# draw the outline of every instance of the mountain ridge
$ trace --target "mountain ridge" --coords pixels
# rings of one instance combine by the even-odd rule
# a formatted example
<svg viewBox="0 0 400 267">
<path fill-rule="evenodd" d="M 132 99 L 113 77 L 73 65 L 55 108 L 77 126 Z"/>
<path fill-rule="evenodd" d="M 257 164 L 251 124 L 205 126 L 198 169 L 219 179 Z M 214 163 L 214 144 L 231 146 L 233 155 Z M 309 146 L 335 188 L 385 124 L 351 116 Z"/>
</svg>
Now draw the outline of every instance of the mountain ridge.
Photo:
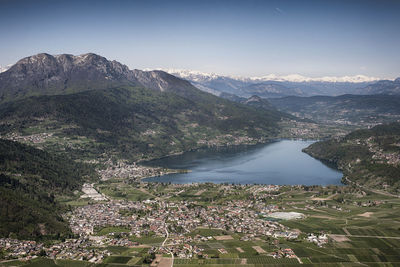
<svg viewBox="0 0 400 267">
<path fill-rule="evenodd" d="M 197 89 L 187 81 L 162 71 L 144 71 L 136 69 L 131 70 L 125 65 L 113 60 L 111 61 L 99 55 L 92 53 L 88 53 L 76 56 L 69 54 L 52 55 L 45 53 L 41 53 L 35 55 L 23 58 L 4 72 L 0 73 L 0 102 L 21 98 L 33 95 L 50 95 L 74 93 L 89 90 L 103 89 L 112 88 L 118 86 L 142 86 L 154 90 L 164 92 L 164 91 L 173 92 L 179 95 L 184 96 L 192 95 L 194 98 L 198 94 Z"/>
<path fill-rule="evenodd" d="M 377 94 L 396 95 L 400 95 L 400 78 L 398 78 L 392 81 L 390 80 L 381 80 L 367 86 L 358 90 L 357 89 L 357 93 L 365 95 Z"/>
<path fill-rule="evenodd" d="M 215 73 L 211 73 L 192 70 L 180 69 L 159 69 L 178 76 L 183 78 L 195 81 L 199 81 L 209 79 L 215 79 L 220 77 L 224 77 L 238 80 L 247 81 L 265 82 L 266 81 L 277 81 L 300 82 L 312 82 L 310 81 L 319 82 L 351 82 L 355 83 L 360 82 L 371 82 L 381 80 L 383 79 L 375 77 L 370 77 L 365 75 L 341 76 L 332 76 L 314 77 L 309 77 L 298 74 L 281 75 L 271 74 L 266 75 L 262 76 L 253 76 L 247 77 L 231 75 L 220 75 Z"/>
<path fill-rule="evenodd" d="M 235 94 L 242 97 L 249 97 L 256 94 L 264 98 L 273 98 L 289 96 L 304 96 L 325 95 L 334 96 L 346 94 L 355 94 L 357 90 L 365 87 L 379 80 L 379 78 L 369 77 L 362 75 L 338 77 L 329 77 L 313 78 L 302 76 L 297 74 L 282 76 L 272 74 L 260 77 L 240 77 L 225 75 L 220 75 L 213 73 L 204 73 L 196 71 L 173 69 L 164 69 L 169 73 L 189 81 L 198 88 L 202 90 L 219 96 L 222 93 L 226 93 Z"/>
</svg>

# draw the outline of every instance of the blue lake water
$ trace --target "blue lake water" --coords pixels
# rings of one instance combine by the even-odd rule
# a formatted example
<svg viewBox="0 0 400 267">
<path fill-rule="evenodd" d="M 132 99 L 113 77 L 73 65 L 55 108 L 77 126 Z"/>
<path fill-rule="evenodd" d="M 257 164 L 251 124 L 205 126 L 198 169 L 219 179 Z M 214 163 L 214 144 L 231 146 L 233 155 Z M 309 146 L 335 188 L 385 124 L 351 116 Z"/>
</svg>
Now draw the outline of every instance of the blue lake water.
<svg viewBox="0 0 400 267">
<path fill-rule="evenodd" d="M 169 174 L 159 177 L 153 177 L 144 179 L 144 181 L 151 182 L 192 183 L 202 183 L 206 182 L 221 183 L 254 184 L 264 184 L 295 185 L 299 184 L 308 185 L 327 185 L 332 184 L 339 185 L 342 175 L 342 173 L 330 167 L 302 152 L 302 149 L 313 143 L 313 141 L 285 140 L 281 140 L 273 143 L 251 146 L 239 146 L 219 148 L 202 149 L 185 153 L 181 155 L 173 156 L 147 162 L 145 165 L 150 166 L 159 166 L 172 169 L 187 169 L 192 171 L 190 173 L 174 174 Z"/>
</svg>

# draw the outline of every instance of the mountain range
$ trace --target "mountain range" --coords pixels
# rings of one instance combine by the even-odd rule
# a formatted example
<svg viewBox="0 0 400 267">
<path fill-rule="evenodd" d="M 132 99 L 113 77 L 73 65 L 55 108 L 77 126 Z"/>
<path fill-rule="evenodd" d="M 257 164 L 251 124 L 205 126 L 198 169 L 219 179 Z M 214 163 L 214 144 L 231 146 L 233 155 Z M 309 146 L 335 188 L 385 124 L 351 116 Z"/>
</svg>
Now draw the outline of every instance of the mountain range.
<svg viewBox="0 0 400 267">
<path fill-rule="evenodd" d="M 374 77 L 369 77 L 364 75 L 346 76 L 338 77 L 334 76 L 330 76 L 320 77 L 315 78 L 303 76 L 298 74 L 282 75 L 271 74 L 262 76 L 246 77 L 237 76 L 229 75 L 220 75 L 213 73 L 209 73 L 197 71 L 180 69 L 165 69 L 165 71 L 169 73 L 173 73 L 178 76 L 188 80 L 198 81 L 210 80 L 219 78 L 224 77 L 242 81 L 263 82 L 267 81 L 290 82 L 348 82 L 352 83 L 373 82 L 381 79 Z"/>
<path fill-rule="evenodd" d="M 167 72 L 187 80 L 200 89 L 218 95 L 222 92 L 234 94 L 243 97 L 249 97 L 256 94 L 261 97 L 268 98 L 272 98 L 288 96 L 309 96 L 320 95 L 335 96 L 345 94 L 400 94 L 399 88 L 384 87 L 395 81 L 386 80 L 383 82 L 377 78 L 360 75 L 339 77 L 331 77 L 311 78 L 295 74 L 283 76 L 273 75 L 268 75 L 260 77 L 249 77 L 247 78 L 212 74 L 186 70 L 168 69 Z M 372 90 L 377 87 L 374 83 L 381 84 L 380 90 Z"/>
<path fill-rule="evenodd" d="M 24 58 L 20 60 L 6 71 L 0 74 L 0 101 L 12 100 L 33 95 L 48 95 L 65 94 L 90 90 L 97 90 L 121 86 L 142 86 L 156 91 L 167 92 L 171 91 L 183 95 L 191 93 L 195 95 L 197 90 L 188 82 L 162 71 L 152 71 L 130 70 L 127 66 L 115 61 L 110 61 L 105 58 L 95 54 L 91 53 L 75 56 L 67 54 L 57 55 L 53 56 L 48 54 L 43 53 Z"/>
<path fill-rule="evenodd" d="M 375 83 L 369 85 L 356 91 L 358 94 L 369 95 L 379 94 L 396 95 L 400 95 L 400 78 L 398 78 L 393 81 L 389 80 L 382 80 Z"/>
</svg>

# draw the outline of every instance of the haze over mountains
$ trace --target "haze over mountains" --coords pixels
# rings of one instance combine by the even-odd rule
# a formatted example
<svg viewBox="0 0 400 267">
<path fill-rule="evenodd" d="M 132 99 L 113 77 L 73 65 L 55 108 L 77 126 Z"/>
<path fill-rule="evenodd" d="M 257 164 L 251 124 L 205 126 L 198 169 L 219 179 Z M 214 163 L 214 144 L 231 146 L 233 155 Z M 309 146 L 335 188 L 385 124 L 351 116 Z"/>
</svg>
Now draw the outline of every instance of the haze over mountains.
<svg viewBox="0 0 400 267">
<path fill-rule="evenodd" d="M 388 87 L 393 81 L 386 80 L 383 84 L 379 80 L 379 78 L 361 75 L 338 77 L 327 77 L 315 78 L 305 77 L 297 74 L 284 76 L 270 75 L 259 77 L 251 77 L 247 78 L 219 75 L 186 70 L 169 69 L 165 71 L 182 78 L 188 80 L 195 86 L 202 90 L 218 95 L 222 92 L 234 94 L 244 97 L 248 97 L 254 95 L 267 98 L 271 98 L 287 96 L 303 96 L 324 95 L 335 96 L 345 94 L 376 94 L 374 93 L 384 94 L 389 93 L 396 94 L 400 93 L 399 89 L 395 87 L 394 88 Z M 374 89 L 377 82 L 382 84 L 379 89 Z"/>
</svg>

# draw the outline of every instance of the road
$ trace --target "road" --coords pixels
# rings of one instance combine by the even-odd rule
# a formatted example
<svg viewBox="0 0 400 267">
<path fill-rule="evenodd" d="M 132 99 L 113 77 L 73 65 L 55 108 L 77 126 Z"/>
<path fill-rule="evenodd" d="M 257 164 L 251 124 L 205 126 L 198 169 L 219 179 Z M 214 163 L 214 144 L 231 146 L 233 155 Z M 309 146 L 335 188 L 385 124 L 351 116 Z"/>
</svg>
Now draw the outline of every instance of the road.
<svg viewBox="0 0 400 267">
<path fill-rule="evenodd" d="M 161 247 L 165 247 L 164 246 L 169 236 L 169 233 L 167 227 L 165 227 L 166 234 L 166 238 L 163 242 L 161 246 Z M 174 255 L 171 251 L 169 252 L 171 255 L 172 260 L 171 264 L 171 267 L 173 267 L 174 261 Z"/>
</svg>

